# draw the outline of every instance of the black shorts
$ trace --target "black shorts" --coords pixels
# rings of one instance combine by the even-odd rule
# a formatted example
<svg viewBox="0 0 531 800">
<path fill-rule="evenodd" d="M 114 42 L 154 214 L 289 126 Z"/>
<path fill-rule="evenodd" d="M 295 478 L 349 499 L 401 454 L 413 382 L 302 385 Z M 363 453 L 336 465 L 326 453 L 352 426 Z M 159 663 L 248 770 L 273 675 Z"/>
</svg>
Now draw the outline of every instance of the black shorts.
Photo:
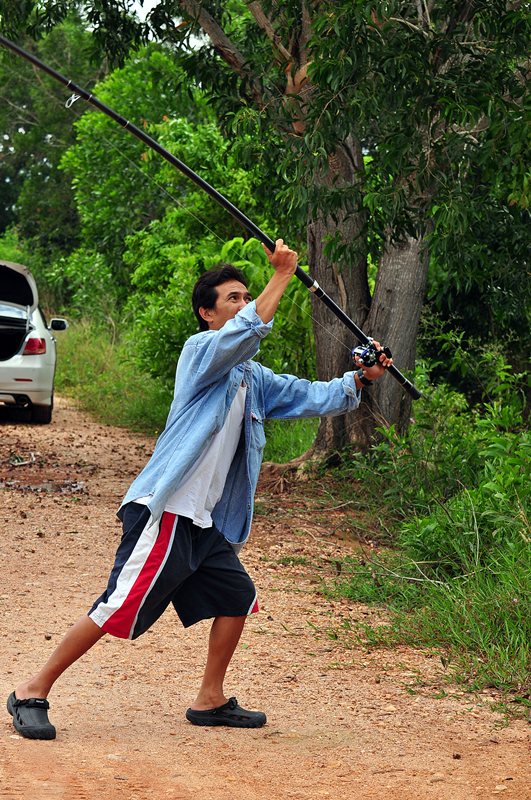
<svg viewBox="0 0 531 800">
<path fill-rule="evenodd" d="M 88 613 L 90 618 L 106 632 L 118 637 L 135 639 L 147 630 L 161 615 L 171 602 L 185 627 L 204 619 L 220 616 L 244 616 L 258 611 L 255 587 L 230 544 L 215 527 L 204 529 L 197 527 L 190 519 L 165 512 L 158 524 L 150 523 L 151 515 L 147 506 L 131 502 L 122 509 L 123 534 L 106 590 L 98 599 Z"/>
</svg>

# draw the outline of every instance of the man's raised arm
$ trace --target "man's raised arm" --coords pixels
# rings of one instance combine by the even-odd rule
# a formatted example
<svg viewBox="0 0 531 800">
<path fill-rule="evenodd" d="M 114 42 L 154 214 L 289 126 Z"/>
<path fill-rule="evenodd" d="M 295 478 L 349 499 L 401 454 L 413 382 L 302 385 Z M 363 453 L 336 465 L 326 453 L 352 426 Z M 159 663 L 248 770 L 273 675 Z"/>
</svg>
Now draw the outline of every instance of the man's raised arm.
<svg viewBox="0 0 531 800">
<path fill-rule="evenodd" d="M 277 239 L 274 253 L 272 253 L 264 246 L 266 254 L 275 271 L 268 283 L 256 300 L 256 310 L 258 315 L 264 323 L 268 323 L 272 320 L 287 286 L 296 269 L 297 263 L 297 253 L 289 248 L 281 239 Z"/>
</svg>

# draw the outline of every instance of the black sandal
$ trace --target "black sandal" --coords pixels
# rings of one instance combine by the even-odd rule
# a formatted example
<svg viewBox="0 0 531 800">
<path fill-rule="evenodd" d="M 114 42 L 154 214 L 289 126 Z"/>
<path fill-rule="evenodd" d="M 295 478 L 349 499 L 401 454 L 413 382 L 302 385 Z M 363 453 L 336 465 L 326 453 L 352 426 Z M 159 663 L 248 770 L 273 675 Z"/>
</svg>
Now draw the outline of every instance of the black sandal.
<svg viewBox="0 0 531 800">
<path fill-rule="evenodd" d="M 186 718 L 192 723 L 196 725 L 209 726 L 224 726 L 244 728 L 256 728 L 261 727 L 265 724 L 267 720 L 266 716 L 263 712 L 251 711 L 241 708 L 238 704 L 236 698 L 232 697 L 224 705 L 208 710 L 196 710 L 189 708 L 186 712 Z"/>
<path fill-rule="evenodd" d="M 24 699 L 20 700 L 16 698 L 15 692 L 12 692 L 8 698 L 7 703 L 7 709 L 13 718 L 13 724 L 16 731 L 25 738 L 48 740 L 55 739 L 56 735 L 56 728 L 49 722 L 48 715 L 49 704 L 46 699 L 34 698 Z"/>
</svg>

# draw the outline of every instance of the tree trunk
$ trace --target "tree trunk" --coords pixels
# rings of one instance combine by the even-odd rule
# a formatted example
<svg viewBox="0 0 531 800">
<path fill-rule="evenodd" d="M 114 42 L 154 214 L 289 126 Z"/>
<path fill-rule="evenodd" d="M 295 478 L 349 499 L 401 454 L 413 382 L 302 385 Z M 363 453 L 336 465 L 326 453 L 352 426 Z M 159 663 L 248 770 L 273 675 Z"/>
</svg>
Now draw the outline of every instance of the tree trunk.
<svg viewBox="0 0 531 800">
<path fill-rule="evenodd" d="M 369 309 L 370 297 L 367 275 L 367 261 L 365 237 L 366 212 L 362 210 L 336 219 L 319 211 L 308 219 L 308 256 L 311 274 L 334 301 L 359 324 L 366 318 Z M 316 353 L 317 376 L 321 380 L 329 380 L 352 368 L 351 349 L 357 344 L 348 330 L 318 299 L 313 298 L 313 312 Z M 349 139 L 329 160 L 329 169 L 320 181 L 323 188 L 351 188 L 361 182 L 363 173 L 363 158 L 359 142 Z M 336 450 L 344 446 L 348 440 L 353 414 L 338 417 L 322 419 L 313 449 L 320 452 Z M 352 264 L 340 264 L 325 253 L 326 240 L 338 233 L 345 243 L 358 243 L 358 255 Z"/>
<path fill-rule="evenodd" d="M 373 297 L 369 314 L 364 324 L 364 332 L 391 347 L 394 360 L 399 369 L 406 374 L 414 369 L 417 332 L 424 299 L 427 276 L 428 255 L 426 245 L 422 239 L 409 237 L 399 242 L 387 243 L 381 258 Z M 404 432 L 409 424 L 412 400 L 409 394 L 405 393 L 398 382 L 386 375 L 364 392 L 361 412 L 353 416 L 352 426 L 349 430 L 349 441 L 365 447 L 373 440 L 375 427 L 395 425 L 399 432 Z"/>
<path fill-rule="evenodd" d="M 340 271 L 323 253 L 326 236 L 337 231 L 338 225 L 319 215 L 309 223 L 309 259 L 312 273 L 323 288 L 367 334 L 392 348 L 394 360 L 400 370 L 406 373 L 414 368 L 416 336 L 426 288 L 428 255 L 423 240 L 409 237 L 400 242 L 387 243 L 381 258 L 373 298 L 370 302 L 364 260 L 361 256 L 353 267 Z M 373 441 L 376 427 L 394 425 L 401 433 L 407 429 L 411 411 L 411 398 L 396 381 L 389 377 L 384 377 L 363 392 L 362 404 L 356 412 L 338 417 L 322 419 L 312 452 L 335 452 L 350 443 L 363 449 Z M 318 299 L 314 299 L 314 312 L 318 379 L 328 380 L 352 368 L 350 349 L 357 344 L 352 335 Z M 344 237 L 357 235 L 363 222 L 359 217 L 351 217 L 340 226 Z M 346 309 L 346 296 L 351 300 Z"/>
</svg>

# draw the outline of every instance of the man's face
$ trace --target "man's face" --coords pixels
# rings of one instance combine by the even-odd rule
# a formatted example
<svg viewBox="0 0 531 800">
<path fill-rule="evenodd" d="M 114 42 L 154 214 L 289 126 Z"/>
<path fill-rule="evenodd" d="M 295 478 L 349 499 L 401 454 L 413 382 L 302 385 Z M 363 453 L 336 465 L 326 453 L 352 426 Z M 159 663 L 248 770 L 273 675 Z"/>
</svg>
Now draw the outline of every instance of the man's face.
<svg viewBox="0 0 531 800">
<path fill-rule="evenodd" d="M 219 330 L 229 320 L 235 317 L 239 310 L 248 304 L 252 298 L 246 286 L 237 280 L 230 280 L 215 287 L 217 292 L 217 299 L 213 308 L 209 309 L 201 307 L 199 310 L 202 317 L 208 324 L 210 330 Z"/>
</svg>

